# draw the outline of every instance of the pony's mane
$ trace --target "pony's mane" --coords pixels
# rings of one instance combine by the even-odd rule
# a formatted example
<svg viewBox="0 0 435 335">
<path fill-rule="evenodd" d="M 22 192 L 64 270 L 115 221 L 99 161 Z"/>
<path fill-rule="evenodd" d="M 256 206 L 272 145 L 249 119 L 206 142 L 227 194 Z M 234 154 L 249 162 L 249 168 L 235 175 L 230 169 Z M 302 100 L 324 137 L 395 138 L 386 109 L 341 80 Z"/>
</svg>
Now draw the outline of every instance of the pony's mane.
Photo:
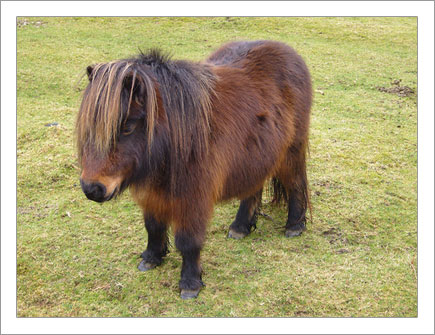
<svg viewBox="0 0 435 335">
<path fill-rule="evenodd" d="M 199 159 L 208 149 L 210 128 L 209 119 L 215 78 L 209 65 L 184 61 L 172 61 L 168 55 L 154 49 L 146 53 L 141 52 L 137 57 L 103 64 L 96 65 L 90 75 L 90 82 L 84 93 L 76 125 L 77 144 L 80 158 L 86 145 L 91 145 L 98 154 L 107 154 L 116 143 L 122 124 L 127 118 L 132 100 L 134 87 L 136 82 L 145 89 L 139 92 L 146 101 L 144 107 L 146 116 L 148 147 L 152 144 L 158 106 L 157 95 L 161 97 L 164 111 L 158 111 L 165 113 L 169 124 L 170 143 L 172 147 L 171 170 L 175 170 L 192 158 Z M 131 87 L 126 90 L 126 82 L 130 83 Z"/>
<path fill-rule="evenodd" d="M 216 79 L 209 65 L 184 61 L 172 61 L 168 55 L 163 54 L 157 50 L 152 50 L 147 54 L 140 54 L 141 63 L 149 66 L 158 85 L 158 89 L 169 124 L 171 148 L 171 165 L 172 175 L 181 171 L 190 159 L 199 160 L 208 149 L 210 128 L 211 101 L 213 94 Z"/>
</svg>

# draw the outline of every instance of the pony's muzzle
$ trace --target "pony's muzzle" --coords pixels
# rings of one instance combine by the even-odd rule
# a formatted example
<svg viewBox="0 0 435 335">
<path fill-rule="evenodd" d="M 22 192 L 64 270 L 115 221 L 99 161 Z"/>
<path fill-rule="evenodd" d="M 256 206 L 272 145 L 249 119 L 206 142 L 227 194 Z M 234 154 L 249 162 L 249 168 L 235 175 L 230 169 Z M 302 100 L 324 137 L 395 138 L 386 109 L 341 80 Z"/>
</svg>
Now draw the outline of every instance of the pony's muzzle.
<svg viewBox="0 0 435 335">
<path fill-rule="evenodd" d="M 110 200 L 106 196 L 106 187 L 102 184 L 98 182 L 92 183 L 88 183 L 84 182 L 81 178 L 80 183 L 83 191 L 88 199 L 98 202 L 103 202 L 107 200 Z"/>
</svg>

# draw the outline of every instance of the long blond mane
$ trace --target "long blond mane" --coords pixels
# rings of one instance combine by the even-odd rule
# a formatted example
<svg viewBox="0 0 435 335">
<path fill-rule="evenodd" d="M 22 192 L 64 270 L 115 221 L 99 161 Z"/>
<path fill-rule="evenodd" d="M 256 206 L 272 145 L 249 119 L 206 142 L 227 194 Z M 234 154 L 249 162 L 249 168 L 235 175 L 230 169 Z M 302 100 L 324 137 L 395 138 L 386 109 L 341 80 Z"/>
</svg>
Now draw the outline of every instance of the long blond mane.
<svg viewBox="0 0 435 335">
<path fill-rule="evenodd" d="M 136 81 L 140 80 L 146 86 L 147 98 L 146 106 L 147 110 L 148 139 L 151 144 L 157 106 L 155 89 L 151 79 L 147 76 L 143 75 L 139 77 L 133 61 L 126 60 L 101 64 L 97 64 L 89 75 L 89 84 L 85 90 L 76 123 L 76 128 L 77 144 L 79 152 L 79 158 L 82 156 L 84 147 L 91 144 L 97 154 L 103 155 L 110 151 L 116 144 L 117 138 L 123 123 L 128 116 L 133 95 L 133 89 Z M 125 83 L 128 78 L 131 83 L 131 87 L 128 93 L 128 99 L 125 99 Z"/>
</svg>

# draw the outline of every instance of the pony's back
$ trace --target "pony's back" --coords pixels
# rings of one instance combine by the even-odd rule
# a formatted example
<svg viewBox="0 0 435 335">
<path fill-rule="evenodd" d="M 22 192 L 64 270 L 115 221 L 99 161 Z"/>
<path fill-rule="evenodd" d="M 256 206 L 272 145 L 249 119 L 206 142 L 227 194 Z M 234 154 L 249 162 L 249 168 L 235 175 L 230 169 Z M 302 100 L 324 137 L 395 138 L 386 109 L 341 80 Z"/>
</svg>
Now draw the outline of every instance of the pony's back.
<svg viewBox="0 0 435 335">
<path fill-rule="evenodd" d="M 240 69 L 249 77 L 255 81 L 268 80 L 266 81 L 274 80 L 276 85 L 280 88 L 282 94 L 287 96 L 294 108 L 296 119 L 302 118 L 301 122 L 296 121 L 295 127 L 303 131 L 299 134 L 303 136 L 308 129 L 308 118 L 311 106 L 311 94 L 312 89 L 310 75 L 309 71 L 302 57 L 291 47 L 281 42 L 264 40 L 257 41 L 240 41 L 227 43 L 221 47 L 207 58 L 206 62 L 215 66 L 231 67 Z"/>
<path fill-rule="evenodd" d="M 221 47 L 210 56 L 206 61 L 216 66 L 223 65 L 233 66 L 240 61 L 244 59 L 247 55 L 254 47 L 262 45 L 268 41 L 239 41 L 237 42 L 231 42 L 226 44 Z"/>
</svg>

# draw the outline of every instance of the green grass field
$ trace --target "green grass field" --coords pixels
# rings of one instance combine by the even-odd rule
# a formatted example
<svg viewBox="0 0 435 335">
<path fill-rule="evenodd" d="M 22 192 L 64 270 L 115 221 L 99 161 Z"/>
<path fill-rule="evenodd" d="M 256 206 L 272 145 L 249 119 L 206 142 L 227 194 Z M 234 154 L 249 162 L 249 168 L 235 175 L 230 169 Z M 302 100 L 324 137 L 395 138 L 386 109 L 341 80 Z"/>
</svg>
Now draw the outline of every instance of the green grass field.
<svg viewBox="0 0 435 335">
<path fill-rule="evenodd" d="M 411 18 L 31 18 L 17 19 L 17 316 L 22 317 L 53 316 L 138 317 L 417 317 L 417 96 L 417 18 Z M 178 285 L 182 258 L 173 246 L 162 267 L 142 274 L 136 268 L 147 238 L 139 208 L 135 206 L 127 192 L 117 200 L 102 205 L 86 200 L 78 183 L 79 173 L 73 138 L 74 122 L 86 80 L 79 81 L 87 65 L 132 56 L 141 48 L 160 47 L 181 59 L 200 60 L 226 41 L 240 39 L 271 39 L 285 42 L 294 47 L 304 58 L 312 74 L 314 91 L 308 169 L 313 207 L 312 220 L 302 237 L 286 239 L 283 234 L 285 210 L 270 206 L 268 194 L 264 196 L 263 212 L 273 217 L 274 223 L 260 216 L 257 230 L 245 239 L 238 241 L 226 239 L 227 230 L 237 211 L 238 202 L 234 201 L 216 206 L 202 254 L 204 288 L 196 300 L 184 301 L 179 298 Z M 50 127 L 44 125 L 54 122 L 58 124 Z"/>
</svg>

